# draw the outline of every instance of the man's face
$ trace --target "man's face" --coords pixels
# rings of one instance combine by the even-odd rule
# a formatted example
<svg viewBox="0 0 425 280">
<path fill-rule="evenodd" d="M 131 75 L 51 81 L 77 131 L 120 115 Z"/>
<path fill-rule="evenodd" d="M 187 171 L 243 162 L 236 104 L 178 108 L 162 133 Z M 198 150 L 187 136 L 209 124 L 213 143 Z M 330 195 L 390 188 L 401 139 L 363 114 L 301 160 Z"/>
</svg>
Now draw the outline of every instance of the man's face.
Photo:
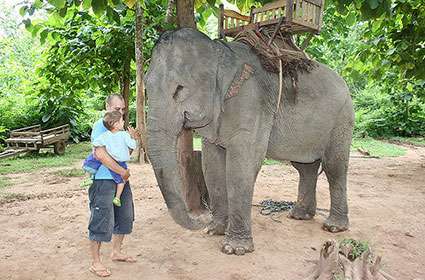
<svg viewBox="0 0 425 280">
<path fill-rule="evenodd" d="M 106 110 L 109 112 L 117 111 L 121 113 L 121 114 L 125 114 L 125 106 L 124 101 L 117 97 L 114 97 L 109 104 L 107 102 L 106 106 Z"/>
</svg>

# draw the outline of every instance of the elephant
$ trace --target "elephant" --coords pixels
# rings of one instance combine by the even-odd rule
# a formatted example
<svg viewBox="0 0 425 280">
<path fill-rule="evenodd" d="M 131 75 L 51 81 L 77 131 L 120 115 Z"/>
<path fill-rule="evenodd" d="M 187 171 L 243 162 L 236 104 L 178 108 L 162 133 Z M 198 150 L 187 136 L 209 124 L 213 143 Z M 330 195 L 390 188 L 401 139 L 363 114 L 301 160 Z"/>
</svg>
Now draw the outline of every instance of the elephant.
<svg viewBox="0 0 425 280">
<path fill-rule="evenodd" d="M 243 255 L 254 250 L 251 225 L 251 213 L 254 185 L 265 157 L 283 161 L 290 161 L 299 174 L 298 198 L 289 216 L 295 219 L 306 220 L 312 219 L 316 212 L 316 186 L 320 166 L 327 176 L 330 192 L 330 208 L 329 215 L 322 228 L 331 232 L 346 231 L 349 225 L 347 199 L 347 173 L 354 120 L 354 112 L 351 98 L 347 85 L 341 77 L 325 65 L 319 63 L 309 72 L 299 73 L 296 92 L 286 77 L 279 107 L 277 105 L 279 95 L 279 76 L 264 69 L 257 55 L 245 44 L 212 39 L 195 29 L 183 28 L 178 30 L 165 32 L 161 35 L 153 49 L 149 68 L 145 76 L 145 83 L 148 103 L 147 128 L 147 151 L 159 186 L 171 216 L 180 225 L 189 229 L 199 229 L 205 226 L 205 231 L 212 235 L 224 235 L 221 250 L 227 254 Z M 189 212 L 182 193 L 182 174 L 178 158 L 179 151 L 178 144 L 183 130 L 192 129 L 202 137 L 202 169 L 209 196 L 210 219 L 206 225 L 205 220 Z"/>
</svg>

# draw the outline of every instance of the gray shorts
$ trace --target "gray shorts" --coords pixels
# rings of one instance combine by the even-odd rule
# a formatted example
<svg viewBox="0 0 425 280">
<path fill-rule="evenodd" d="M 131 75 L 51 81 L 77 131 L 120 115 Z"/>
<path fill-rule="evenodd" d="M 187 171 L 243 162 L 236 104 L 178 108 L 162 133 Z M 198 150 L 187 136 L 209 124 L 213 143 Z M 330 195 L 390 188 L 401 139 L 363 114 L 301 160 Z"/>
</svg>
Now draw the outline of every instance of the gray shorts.
<svg viewBox="0 0 425 280">
<path fill-rule="evenodd" d="M 91 214 L 88 228 L 89 230 L 89 239 L 92 240 L 102 242 L 110 242 L 113 234 L 128 234 L 132 232 L 134 217 L 134 207 L 131 189 L 129 184 L 127 181 L 121 196 L 121 208 L 113 205 L 112 201 L 115 196 L 116 190 L 116 183 L 112 180 L 94 180 L 88 191 L 89 197 L 89 205 Z"/>
</svg>

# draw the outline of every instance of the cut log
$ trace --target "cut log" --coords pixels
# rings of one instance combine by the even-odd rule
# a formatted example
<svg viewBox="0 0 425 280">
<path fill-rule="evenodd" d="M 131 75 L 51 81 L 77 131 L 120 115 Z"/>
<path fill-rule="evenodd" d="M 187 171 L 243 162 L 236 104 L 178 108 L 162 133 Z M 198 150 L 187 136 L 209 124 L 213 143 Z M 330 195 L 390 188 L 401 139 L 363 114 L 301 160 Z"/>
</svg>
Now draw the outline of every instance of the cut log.
<svg viewBox="0 0 425 280">
<path fill-rule="evenodd" d="M 381 261 L 381 257 L 375 257 L 369 249 L 365 250 L 360 256 L 352 258 L 354 249 L 351 245 L 338 244 L 335 240 L 329 240 L 324 243 L 321 248 L 319 261 L 313 271 L 305 280 L 337 280 L 341 279 L 362 280 L 390 280 L 395 279 L 386 273 L 380 270 Z"/>
</svg>

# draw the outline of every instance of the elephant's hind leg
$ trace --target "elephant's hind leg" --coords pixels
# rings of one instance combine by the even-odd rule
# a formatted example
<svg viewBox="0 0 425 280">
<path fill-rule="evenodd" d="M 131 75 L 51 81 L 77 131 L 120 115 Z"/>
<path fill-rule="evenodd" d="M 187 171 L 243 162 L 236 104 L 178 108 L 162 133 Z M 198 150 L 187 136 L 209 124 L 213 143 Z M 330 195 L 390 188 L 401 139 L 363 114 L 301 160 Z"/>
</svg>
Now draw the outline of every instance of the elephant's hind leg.
<svg viewBox="0 0 425 280">
<path fill-rule="evenodd" d="M 316 162 L 304 164 L 304 163 L 291 162 L 294 167 L 298 171 L 299 175 L 298 198 L 295 207 L 289 212 L 289 217 L 300 220 L 307 220 L 311 219 L 315 216 L 316 210 L 316 187 L 318 174 L 318 170 L 320 165 L 320 160 L 314 161 Z"/>
<path fill-rule="evenodd" d="M 226 185 L 226 163 L 225 159 L 226 155 L 224 149 L 214 144 L 204 141 L 203 146 L 203 157 L 202 161 L 203 165 L 203 171 L 208 191 L 209 197 L 210 209 L 212 213 L 213 219 L 210 224 L 207 225 L 205 232 L 211 235 L 224 235 L 228 219 L 228 204 Z"/>
<path fill-rule="evenodd" d="M 330 214 L 324 223 L 323 228 L 328 231 L 333 232 L 340 232 L 348 229 L 349 225 L 347 199 L 347 178 L 349 157 L 352 134 L 352 123 L 348 117 L 346 121 L 332 131 L 331 140 L 328 147 L 325 152 L 323 160 L 323 168 L 329 182 L 331 206 L 330 207 Z M 341 118 L 342 121 L 345 118 Z"/>
</svg>

